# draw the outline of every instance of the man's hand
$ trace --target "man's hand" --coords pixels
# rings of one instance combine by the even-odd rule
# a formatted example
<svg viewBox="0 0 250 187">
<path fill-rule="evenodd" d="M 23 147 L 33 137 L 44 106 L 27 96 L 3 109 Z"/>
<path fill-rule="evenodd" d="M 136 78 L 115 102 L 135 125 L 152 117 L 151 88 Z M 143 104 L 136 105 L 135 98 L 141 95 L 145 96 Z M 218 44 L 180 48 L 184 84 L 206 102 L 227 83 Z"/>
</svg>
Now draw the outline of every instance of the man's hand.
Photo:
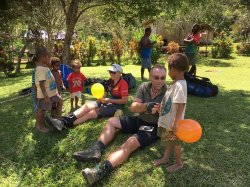
<svg viewBox="0 0 250 187">
<path fill-rule="evenodd" d="M 148 102 L 146 106 L 147 111 L 150 113 L 152 113 L 152 110 L 157 103 L 155 102 Z"/>
<path fill-rule="evenodd" d="M 156 103 L 152 109 L 152 112 L 150 113 L 154 114 L 160 111 L 160 103 Z"/>
</svg>

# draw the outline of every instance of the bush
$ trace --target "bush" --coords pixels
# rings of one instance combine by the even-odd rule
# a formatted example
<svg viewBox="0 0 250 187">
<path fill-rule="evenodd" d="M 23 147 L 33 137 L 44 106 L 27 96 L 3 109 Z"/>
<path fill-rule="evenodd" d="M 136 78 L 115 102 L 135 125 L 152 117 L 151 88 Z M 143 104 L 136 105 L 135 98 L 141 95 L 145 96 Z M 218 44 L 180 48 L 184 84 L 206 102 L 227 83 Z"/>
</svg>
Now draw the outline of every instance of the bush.
<svg viewBox="0 0 250 187">
<path fill-rule="evenodd" d="M 237 54 L 246 55 L 250 55 L 250 43 L 242 43 L 236 46 L 237 51 Z"/>
<path fill-rule="evenodd" d="M 167 49 L 167 53 L 171 54 L 176 53 L 180 52 L 179 51 L 179 44 L 173 41 L 169 42 L 169 43 L 166 49 Z"/>
<path fill-rule="evenodd" d="M 212 57 L 215 58 L 229 58 L 231 54 L 233 51 L 233 43 L 231 39 L 232 38 L 230 38 L 226 36 L 222 33 L 220 36 L 213 41 L 212 53 Z"/>
<path fill-rule="evenodd" d="M 15 69 L 14 64 L 14 63 L 10 61 L 4 62 L 3 63 L 2 58 L 0 58 L 0 71 L 4 72 L 4 73 L 6 77 L 10 77 L 12 75 L 12 71 Z"/>
<path fill-rule="evenodd" d="M 153 46 L 152 51 L 151 58 L 152 64 L 156 64 L 158 61 L 161 55 L 161 51 L 163 43 L 162 37 L 159 35 L 153 35 L 152 33 L 151 37 L 151 41 L 156 41 L 156 44 Z"/>
</svg>

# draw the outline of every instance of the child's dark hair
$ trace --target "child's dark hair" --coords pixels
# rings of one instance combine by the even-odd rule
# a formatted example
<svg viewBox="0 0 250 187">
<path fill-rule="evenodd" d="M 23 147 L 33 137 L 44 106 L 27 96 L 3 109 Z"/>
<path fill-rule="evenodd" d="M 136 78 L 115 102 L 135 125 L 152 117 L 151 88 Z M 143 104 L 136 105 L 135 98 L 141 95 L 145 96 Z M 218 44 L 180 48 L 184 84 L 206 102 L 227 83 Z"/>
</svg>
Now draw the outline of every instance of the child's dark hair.
<svg viewBox="0 0 250 187">
<path fill-rule="evenodd" d="M 34 63 L 38 62 L 38 59 L 35 54 L 32 59 L 32 63 Z"/>
<path fill-rule="evenodd" d="M 57 63 L 59 63 L 60 65 L 61 61 L 60 58 L 56 57 L 52 57 L 50 58 L 51 62 L 52 67 L 53 66 Z"/>
<path fill-rule="evenodd" d="M 36 52 L 35 55 L 37 58 L 38 59 L 41 57 L 49 54 L 47 50 L 44 46 L 39 46 L 36 48 Z"/>
<path fill-rule="evenodd" d="M 187 71 L 188 71 L 189 66 L 188 59 L 186 55 L 181 53 L 175 53 L 171 55 L 170 55 L 168 59 L 168 67 L 171 68 L 171 67 L 180 71 L 186 72 Z"/>
<path fill-rule="evenodd" d="M 145 29 L 145 32 L 150 32 L 151 30 L 151 28 L 149 27 Z"/>
</svg>

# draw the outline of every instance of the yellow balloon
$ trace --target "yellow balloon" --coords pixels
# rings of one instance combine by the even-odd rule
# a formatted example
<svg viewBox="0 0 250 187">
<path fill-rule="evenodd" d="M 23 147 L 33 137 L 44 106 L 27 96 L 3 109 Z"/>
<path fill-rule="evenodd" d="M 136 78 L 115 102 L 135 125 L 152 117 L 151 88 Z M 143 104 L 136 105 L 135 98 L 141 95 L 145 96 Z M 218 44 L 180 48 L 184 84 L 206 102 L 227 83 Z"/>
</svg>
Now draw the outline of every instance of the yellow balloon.
<svg viewBox="0 0 250 187">
<path fill-rule="evenodd" d="M 93 84 L 91 88 L 91 92 L 94 97 L 98 99 L 102 98 L 104 95 L 104 86 L 103 85 L 99 83 L 94 83 L 96 84 Z"/>
</svg>

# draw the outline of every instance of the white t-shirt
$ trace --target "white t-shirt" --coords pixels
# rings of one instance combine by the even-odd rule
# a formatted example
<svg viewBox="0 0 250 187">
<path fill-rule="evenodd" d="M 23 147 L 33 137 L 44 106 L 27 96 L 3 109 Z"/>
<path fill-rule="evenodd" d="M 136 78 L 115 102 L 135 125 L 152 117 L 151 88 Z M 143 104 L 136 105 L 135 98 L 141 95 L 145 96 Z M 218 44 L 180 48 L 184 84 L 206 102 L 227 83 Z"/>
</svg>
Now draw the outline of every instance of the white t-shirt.
<svg viewBox="0 0 250 187">
<path fill-rule="evenodd" d="M 36 67 L 35 76 L 35 82 L 37 89 L 37 98 L 44 98 L 44 96 L 41 89 L 39 82 L 41 81 L 45 81 L 45 88 L 49 98 L 50 97 L 57 95 L 58 92 L 56 86 L 56 82 L 54 77 L 52 73 L 48 67 L 38 66 Z"/>
<path fill-rule="evenodd" d="M 187 101 L 187 87 L 186 80 L 178 80 L 168 87 L 166 92 L 161 103 L 160 116 L 158 122 L 158 126 L 161 127 L 165 128 L 171 131 L 172 129 L 172 125 L 177 112 L 177 103 L 186 103 Z M 186 105 L 185 105 L 182 116 L 182 119 L 184 119 Z"/>
</svg>

